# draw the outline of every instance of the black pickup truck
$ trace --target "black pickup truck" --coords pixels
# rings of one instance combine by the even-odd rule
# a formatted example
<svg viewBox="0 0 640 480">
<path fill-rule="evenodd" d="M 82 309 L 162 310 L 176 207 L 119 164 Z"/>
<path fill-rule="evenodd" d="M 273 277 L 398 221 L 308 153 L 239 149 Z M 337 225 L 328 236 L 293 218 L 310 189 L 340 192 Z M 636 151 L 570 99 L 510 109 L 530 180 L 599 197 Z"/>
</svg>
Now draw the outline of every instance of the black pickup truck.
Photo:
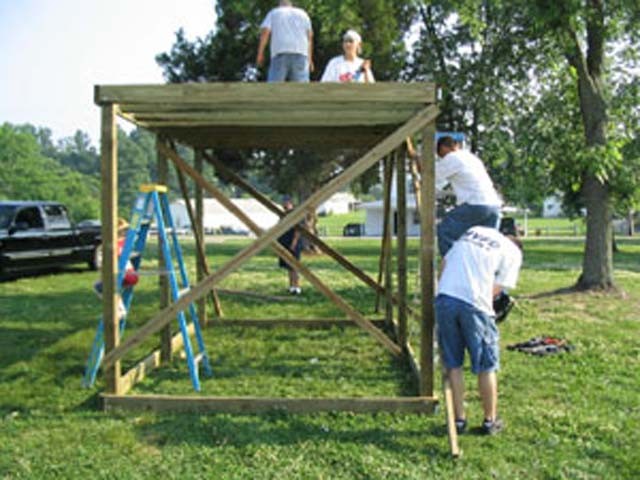
<svg viewBox="0 0 640 480">
<path fill-rule="evenodd" d="M 69 220 L 65 206 L 59 203 L 34 201 L 0 201 L 0 278 L 18 270 L 33 270 L 79 263 L 85 263 L 92 269 L 100 268 L 101 261 L 101 234 L 99 225 L 82 228 L 74 227 Z"/>
</svg>

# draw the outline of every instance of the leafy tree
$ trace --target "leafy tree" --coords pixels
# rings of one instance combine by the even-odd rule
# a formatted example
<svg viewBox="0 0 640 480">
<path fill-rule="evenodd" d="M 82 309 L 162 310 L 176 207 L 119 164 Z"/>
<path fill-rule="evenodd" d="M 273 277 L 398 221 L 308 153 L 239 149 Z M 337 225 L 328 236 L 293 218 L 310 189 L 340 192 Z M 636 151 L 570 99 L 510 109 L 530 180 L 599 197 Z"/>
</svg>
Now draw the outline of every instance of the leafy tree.
<svg viewBox="0 0 640 480">
<path fill-rule="evenodd" d="M 16 200 L 49 200 L 63 202 L 68 208 L 72 219 L 79 220 L 99 217 L 99 182 L 94 179 L 59 164 L 56 160 L 43 156 L 37 138 L 27 129 L 5 123 L 0 128 L 0 198 Z"/>
</svg>

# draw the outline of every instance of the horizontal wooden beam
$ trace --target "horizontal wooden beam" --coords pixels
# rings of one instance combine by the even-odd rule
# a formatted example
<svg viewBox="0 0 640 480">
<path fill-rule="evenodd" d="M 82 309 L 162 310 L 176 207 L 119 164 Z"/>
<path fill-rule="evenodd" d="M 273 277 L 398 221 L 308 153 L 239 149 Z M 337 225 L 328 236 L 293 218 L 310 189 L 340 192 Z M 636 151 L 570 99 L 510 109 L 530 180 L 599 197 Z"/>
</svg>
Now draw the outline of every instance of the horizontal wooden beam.
<svg viewBox="0 0 640 480">
<path fill-rule="evenodd" d="M 169 114 L 179 114 L 184 115 L 188 114 L 229 113 L 250 113 L 256 111 L 256 103 L 244 102 L 246 103 L 225 103 L 213 105 L 209 103 L 134 103 L 118 104 L 118 115 L 128 114 L 143 115 L 149 115 L 153 118 Z M 383 102 L 369 103 L 366 107 L 367 111 L 396 111 L 402 111 L 411 112 L 423 107 L 423 102 L 404 102 L 400 99 L 396 102 Z M 325 102 L 308 102 L 296 105 L 298 110 L 332 113 L 338 111 L 344 111 L 344 103 Z M 278 115 L 293 111 L 290 103 L 275 102 L 267 104 L 261 104 L 260 108 L 266 113 L 273 112 Z M 361 110 L 366 108 L 360 101 L 356 107 Z"/>
<path fill-rule="evenodd" d="M 433 397 L 330 398 L 271 398 L 249 397 L 209 397 L 154 395 L 132 395 L 128 396 L 102 394 L 103 408 L 107 411 L 118 409 L 163 412 L 225 413 L 240 414 L 251 414 L 278 411 L 290 413 L 307 413 L 339 411 L 357 413 L 371 413 L 384 412 L 424 414 L 433 412 L 438 401 Z"/>
<path fill-rule="evenodd" d="M 236 148 L 240 149 L 255 148 L 275 149 L 286 148 L 322 148 L 325 152 L 327 148 L 340 149 L 368 149 L 383 139 L 394 130 L 394 126 L 385 125 L 337 127 L 303 127 L 299 126 L 285 127 L 230 127 L 226 126 L 210 127 L 167 127 L 149 128 L 166 136 L 197 148 Z"/>
<path fill-rule="evenodd" d="M 95 85 L 94 98 L 96 104 L 116 103 L 123 104 L 133 103 L 180 104 L 207 104 L 211 105 L 248 103 L 263 104 L 285 103 L 290 105 L 293 111 L 298 105 L 311 102 L 324 103 L 332 102 L 343 103 L 346 111 L 349 105 L 361 103 L 367 104 L 376 102 L 397 103 L 417 103 L 425 104 L 434 103 L 436 99 L 435 85 L 431 83 L 392 83 L 380 82 L 372 84 L 308 83 L 196 83 L 137 85 Z"/>
<path fill-rule="evenodd" d="M 210 322 L 208 328 L 237 327 L 246 327 L 275 328 L 282 327 L 307 329 L 312 328 L 353 327 L 358 326 L 352 319 L 320 318 L 286 319 L 285 318 L 277 319 L 271 319 L 267 318 L 261 319 L 252 318 L 238 319 L 229 319 L 225 318 L 219 320 L 217 319 Z M 384 319 L 374 319 L 370 322 L 379 328 L 384 326 Z"/>
</svg>

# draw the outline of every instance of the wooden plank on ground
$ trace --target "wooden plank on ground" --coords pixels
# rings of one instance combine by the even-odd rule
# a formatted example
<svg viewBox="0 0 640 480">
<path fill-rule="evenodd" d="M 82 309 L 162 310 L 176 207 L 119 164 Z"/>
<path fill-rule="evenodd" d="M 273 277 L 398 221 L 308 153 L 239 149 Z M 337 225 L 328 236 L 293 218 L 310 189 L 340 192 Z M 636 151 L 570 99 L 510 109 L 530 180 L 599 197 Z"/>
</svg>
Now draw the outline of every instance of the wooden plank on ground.
<svg viewBox="0 0 640 480">
<path fill-rule="evenodd" d="M 231 104 L 289 104 L 293 112 L 300 105 L 311 103 L 337 103 L 343 105 L 344 111 L 348 111 L 350 105 L 384 103 L 408 103 L 427 104 L 434 103 L 436 99 L 436 91 L 434 83 L 402 83 L 380 82 L 373 84 L 305 83 L 194 83 L 139 85 L 95 85 L 94 97 L 95 103 L 99 105 L 111 102 L 122 104 L 200 104 L 216 105 Z"/>
<path fill-rule="evenodd" d="M 119 298 L 117 281 L 118 259 L 118 238 L 117 233 L 118 205 L 118 179 L 116 109 L 114 105 L 108 104 L 102 107 L 101 117 L 101 227 L 103 256 L 102 273 L 103 297 L 103 320 L 105 349 L 107 353 L 114 351 L 119 345 L 119 327 L 118 306 Z M 107 392 L 117 394 L 121 392 L 120 388 L 121 366 L 118 361 L 104 368 Z"/>
<path fill-rule="evenodd" d="M 233 258 L 202 282 L 194 287 L 166 310 L 157 314 L 153 318 L 125 340 L 117 348 L 105 355 L 103 362 L 109 364 L 117 360 L 140 344 L 150 335 L 156 332 L 169 322 L 180 311 L 185 309 L 190 303 L 199 298 L 215 285 L 221 281 L 274 241 L 285 232 L 299 222 L 313 205 L 318 205 L 335 193 L 348 185 L 352 181 L 370 168 L 381 158 L 388 154 L 408 137 L 434 121 L 438 114 L 438 107 L 430 106 L 423 110 L 368 152 L 336 178 L 310 196 L 307 200 L 297 207 L 276 225 L 267 232 L 259 237 L 256 241 L 236 254 Z"/>
<path fill-rule="evenodd" d="M 101 394 L 104 410 L 109 411 L 120 409 L 127 410 L 138 410 L 160 412 L 176 412 L 249 414 L 279 411 L 289 413 L 308 413 L 337 411 L 359 413 L 373 413 L 380 412 L 424 414 L 433 412 L 438 400 L 432 397 L 328 398 L 271 398 L 249 397 L 224 397 L 149 395 L 117 395 Z"/>
</svg>

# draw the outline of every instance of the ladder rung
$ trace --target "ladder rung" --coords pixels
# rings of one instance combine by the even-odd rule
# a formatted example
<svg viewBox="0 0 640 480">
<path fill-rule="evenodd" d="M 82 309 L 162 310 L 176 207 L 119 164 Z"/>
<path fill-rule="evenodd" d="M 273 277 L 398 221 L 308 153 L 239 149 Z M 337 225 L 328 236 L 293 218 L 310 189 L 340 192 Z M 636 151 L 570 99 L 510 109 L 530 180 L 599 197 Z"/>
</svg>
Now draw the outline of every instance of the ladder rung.
<svg viewBox="0 0 640 480">
<path fill-rule="evenodd" d="M 203 352 L 201 352 L 195 356 L 194 359 L 194 363 L 198 364 L 198 363 L 202 361 L 205 356 L 205 353 Z"/>
<path fill-rule="evenodd" d="M 138 251 L 132 251 L 130 255 L 130 259 L 137 258 L 141 256 L 142 254 L 142 252 Z"/>
<path fill-rule="evenodd" d="M 189 292 L 191 289 L 190 287 L 186 287 L 186 288 L 179 290 L 178 291 L 178 298 L 182 297 L 185 293 Z"/>
</svg>

